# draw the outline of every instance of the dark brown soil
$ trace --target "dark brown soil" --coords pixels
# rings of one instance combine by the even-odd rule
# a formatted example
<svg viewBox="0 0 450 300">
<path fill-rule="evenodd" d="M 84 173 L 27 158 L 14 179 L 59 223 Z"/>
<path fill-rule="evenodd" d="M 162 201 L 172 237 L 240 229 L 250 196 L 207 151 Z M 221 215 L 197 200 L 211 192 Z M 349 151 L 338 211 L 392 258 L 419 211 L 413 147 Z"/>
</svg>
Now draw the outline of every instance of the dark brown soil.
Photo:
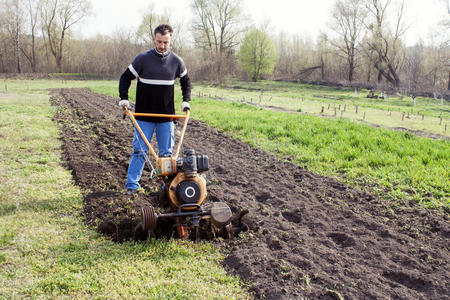
<svg viewBox="0 0 450 300">
<path fill-rule="evenodd" d="M 198 153 L 209 155 L 211 168 L 207 173 L 209 200 L 220 200 L 229 204 L 235 212 L 245 209 L 251 211 L 246 217 L 251 229 L 237 238 L 220 243 L 226 254 L 224 265 L 229 272 L 240 276 L 257 298 L 276 299 L 297 299 L 304 297 L 317 299 L 450 299 L 450 275 L 449 260 L 450 223 L 447 214 L 413 207 L 400 209 L 389 207 L 386 202 L 373 195 L 359 191 L 334 179 L 316 175 L 288 161 L 281 161 L 277 157 L 242 143 L 196 120 L 191 120 L 185 139 L 184 148 L 194 148 Z M 87 89 L 64 89 L 53 92 L 52 102 L 58 109 L 55 118 L 61 125 L 65 159 L 68 167 L 72 170 L 74 179 L 85 193 L 84 215 L 87 222 L 118 241 L 131 238 L 138 209 L 150 200 L 156 207 L 163 204 L 155 202 L 158 191 L 157 183 L 144 180 L 147 193 L 132 197 L 125 195 L 124 187 L 131 146 L 133 130 L 129 120 L 123 120 L 117 99 L 94 93 Z"/>
</svg>

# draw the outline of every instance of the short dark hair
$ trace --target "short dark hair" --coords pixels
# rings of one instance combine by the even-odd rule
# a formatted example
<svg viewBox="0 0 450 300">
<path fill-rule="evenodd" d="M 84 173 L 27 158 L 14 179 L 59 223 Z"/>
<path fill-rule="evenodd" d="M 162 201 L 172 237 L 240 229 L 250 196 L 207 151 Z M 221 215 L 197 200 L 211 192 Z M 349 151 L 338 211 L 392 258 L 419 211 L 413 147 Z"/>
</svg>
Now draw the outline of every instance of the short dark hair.
<svg viewBox="0 0 450 300">
<path fill-rule="evenodd" d="M 160 33 L 161 35 L 165 35 L 168 33 L 170 33 L 171 36 L 173 34 L 173 30 L 171 26 L 168 24 L 160 24 L 160 25 L 156 27 L 154 31 L 154 33 L 155 37 L 157 33 Z"/>
</svg>

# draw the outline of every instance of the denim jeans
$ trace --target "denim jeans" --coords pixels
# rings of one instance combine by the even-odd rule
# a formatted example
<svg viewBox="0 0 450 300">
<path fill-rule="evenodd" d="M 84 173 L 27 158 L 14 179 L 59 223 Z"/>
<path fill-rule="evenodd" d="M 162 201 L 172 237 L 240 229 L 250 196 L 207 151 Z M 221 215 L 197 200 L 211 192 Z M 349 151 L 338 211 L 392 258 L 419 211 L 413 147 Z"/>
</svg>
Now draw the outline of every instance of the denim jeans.
<svg viewBox="0 0 450 300">
<path fill-rule="evenodd" d="M 155 130 L 157 139 L 159 156 L 171 156 L 174 143 L 174 122 L 160 122 L 162 123 L 149 122 L 137 120 L 140 128 L 150 143 Z M 148 147 L 135 127 L 134 133 L 133 146 L 134 150 L 131 157 L 128 169 L 128 173 L 126 185 L 127 189 L 131 189 L 134 190 L 140 187 L 139 183 L 145 163 L 145 157 L 148 153 Z M 153 158 L 151 156 L 149 159 L 153 162 Z"/>
</svg>

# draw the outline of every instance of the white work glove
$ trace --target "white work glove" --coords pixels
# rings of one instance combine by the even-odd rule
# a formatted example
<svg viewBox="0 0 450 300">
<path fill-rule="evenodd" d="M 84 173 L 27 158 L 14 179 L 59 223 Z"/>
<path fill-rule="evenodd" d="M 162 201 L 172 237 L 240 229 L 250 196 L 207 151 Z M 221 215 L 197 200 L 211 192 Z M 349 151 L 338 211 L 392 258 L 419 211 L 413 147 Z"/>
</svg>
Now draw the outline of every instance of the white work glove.
<svg viewBox="0 0 450 300">
<path fill-rule="evenodd" d="M 119 102 L 119 106 L 122 108 L 126 106 L 128 108 L 130 108 L 130 102 L 127 100 L 120 100 Z"/>
<path fill-rule="evenodd" d="M 190 110 L 190 107 L 189 102 L 185 101 L 183 101 L 182 104 L 181 108 L 183 112 L 184 111 Z"/>
</svg>

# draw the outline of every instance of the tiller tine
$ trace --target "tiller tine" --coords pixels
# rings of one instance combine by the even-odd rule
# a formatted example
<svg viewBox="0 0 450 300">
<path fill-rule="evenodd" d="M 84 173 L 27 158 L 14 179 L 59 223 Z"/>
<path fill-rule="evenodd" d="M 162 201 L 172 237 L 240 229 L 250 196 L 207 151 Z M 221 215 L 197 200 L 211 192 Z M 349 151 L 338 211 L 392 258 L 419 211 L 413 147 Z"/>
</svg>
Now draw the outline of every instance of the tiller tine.
<svg viewBox="0 0 450 300">
<path fill-rule="evenodd" d="M 232 217 L 231 210 L 228 205 L 222 202 L 213 202 L 211 208 L 205 209 L 201 206 L 197 204 L 183 204 L 178 208 L 177 212 L 169 213 L 157 214 L 155 210 L 152 206 L 145 206 L 141 208 L 141 225 L 144 232 L 154 231 L 158 219 L 169 218 L 175 219 L 176 223 L 174 226 L 177 227 L 177 231 L 180 238 L 187 238 L 189 235 L 189 229 L 193 229 L 197 240 L 198 236 L 198 230 L 201 219 L 209 218 L 216 227 L 228 224 Z"/>
</svg>

